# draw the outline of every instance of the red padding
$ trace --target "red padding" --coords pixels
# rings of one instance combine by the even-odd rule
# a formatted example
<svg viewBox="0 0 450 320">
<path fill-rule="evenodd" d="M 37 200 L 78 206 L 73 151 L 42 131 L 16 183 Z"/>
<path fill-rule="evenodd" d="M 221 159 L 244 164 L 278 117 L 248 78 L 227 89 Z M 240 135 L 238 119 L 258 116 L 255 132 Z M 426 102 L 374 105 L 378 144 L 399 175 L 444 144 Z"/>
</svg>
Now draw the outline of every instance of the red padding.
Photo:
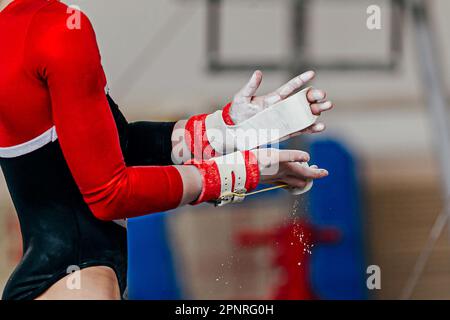
<svg viewBox="0 0 450 320">
<path fill-rule="evenodd" d="M 185 129 L 185 139 L 186 143 L 189 148 L 192 155 L 194 159 L 201 160 L 206 160 L 217 156 L 216 152 L 211 146 L 206 133 L 206 126 L 205 121 L 208 114 L 202 114 L 191 117 L 187 122 Z M 228 103 L 223 110 L 222 115 L 224 122 L 228 125 L 235 125 L 230 115 L 230 111 L 232 103 Z"/>
</svg>

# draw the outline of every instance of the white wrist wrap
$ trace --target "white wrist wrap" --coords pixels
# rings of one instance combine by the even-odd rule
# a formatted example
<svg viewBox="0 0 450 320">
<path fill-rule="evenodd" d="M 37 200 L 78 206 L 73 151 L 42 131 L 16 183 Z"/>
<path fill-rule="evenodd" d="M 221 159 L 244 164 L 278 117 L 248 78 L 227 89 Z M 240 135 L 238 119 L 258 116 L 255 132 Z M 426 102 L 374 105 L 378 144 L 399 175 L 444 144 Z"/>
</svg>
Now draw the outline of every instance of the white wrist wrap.
<svg viewBox="0 0 450 320">
<path fill-rule="evenodd" d="M 216 204 L 218 206 L 222 206 L 230 203 L 241 202 L 244 200 L 247 190 L 245 189 L 246 181 L 246 165 L 244 157 L 241 152 L 236 152 L 220 157 L 212 159 L 217 165 L 221 181 L 221 195 Z M 233 184 L 233 173 L 234 175 L 234 187 Z"/>
<path fill-rule="evenodd" d="M 209 141 L 214 150 L 222 154 L 238 150 L 242 151 L 247 150 L 251 150 L 257 147 L 276 142 L 292 134 L 305 129 L 314 124 L 318 117 L 312 114 L 309 103 L 306 96 L 309 89 L 308 87 L 298 93 L 258 113 L 249 119 L 237 125 L 231 126 L 227 125 L 223 120 L 222 111 L 220 110 L 208 116 L 205 121 L 206 133 Z"/>
</svg>

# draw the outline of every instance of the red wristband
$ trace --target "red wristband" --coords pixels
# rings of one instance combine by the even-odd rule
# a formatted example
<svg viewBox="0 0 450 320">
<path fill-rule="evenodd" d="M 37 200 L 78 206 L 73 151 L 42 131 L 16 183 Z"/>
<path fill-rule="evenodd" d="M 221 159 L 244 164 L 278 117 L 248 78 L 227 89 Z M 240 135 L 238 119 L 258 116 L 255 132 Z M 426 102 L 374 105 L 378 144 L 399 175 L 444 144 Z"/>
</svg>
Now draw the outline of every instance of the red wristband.
<svg viewBox="0 0 450 320">
<path fill-rule="evenodd" d="M 226 124 L 232 126 L 230 125 L 235 125 L 235 124 L 230 115 L 230 112 L 232 104 L 230 101 L 224 108 L 222 114 L 223 119 Z"/>
<path fill-rule="evenodd" d="M 191 117 L 187 122 L 185 128 L 185 139 L 186 143 L 189 148 L 192 155 L 194 159 L 198 159 L 200 160 L 213 158 L 213 157 L 217 156 L 217 152 L 211 146 L 206 133 L 206 118 L 209 114 L 202 114 Z M 230 111 L 232 103 L 228 103 L 224 108 L 222 112 L 222 116 L 224 121 L 227 125 L 235 125 L 230 115 Z"/>
<path fill-rule="evenodd" d="M 216 152 L 212 147 L 209 142 L 206 133 L 206 128 L 205 121 L 208 114 L 204 114 L 191 117 L 186 124 L 185 129 L 185 139 L 186 143 L 189 148 L 192 155 L 194 159 L 202 160 L 211 158 L 216 156 Z"/>
</svg>

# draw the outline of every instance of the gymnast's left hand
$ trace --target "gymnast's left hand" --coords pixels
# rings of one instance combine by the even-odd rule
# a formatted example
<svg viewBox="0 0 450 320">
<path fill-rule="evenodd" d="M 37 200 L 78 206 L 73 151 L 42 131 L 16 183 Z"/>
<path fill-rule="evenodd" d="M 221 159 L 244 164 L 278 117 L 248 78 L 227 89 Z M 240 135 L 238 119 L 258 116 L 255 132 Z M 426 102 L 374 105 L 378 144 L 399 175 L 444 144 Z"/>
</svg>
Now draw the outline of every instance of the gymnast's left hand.
<svg viewBox="0 0 450 320">
<path fill-rule="evenodd" d="M 252 117 L 261 111 L 287 98 L 298 91 L 304 85 L 314 79 L 315 75 L 315 71 L 308 71 L 294 78 L 276 90 L 266 95 L 260 96 L 255 95 L 262 82 L 263 76 L 262 72 L 258 70 L 254 72 L 250 80 L 234 97 L 230 111 L 230 116 L 234 123 L 238 124 Z M 311 110 L 313 114 L 319 116 L 323 112 L 330 110 L 335 106 L 331 101 L 326 100 L 327 95 L 325 91 L 318 89 L 311 88 L 307 94 L 307 98 L 311 105 Z M 318 133 L 325 130 L 325 125 L 321 121 L 298 133 Z"/>
</svg>

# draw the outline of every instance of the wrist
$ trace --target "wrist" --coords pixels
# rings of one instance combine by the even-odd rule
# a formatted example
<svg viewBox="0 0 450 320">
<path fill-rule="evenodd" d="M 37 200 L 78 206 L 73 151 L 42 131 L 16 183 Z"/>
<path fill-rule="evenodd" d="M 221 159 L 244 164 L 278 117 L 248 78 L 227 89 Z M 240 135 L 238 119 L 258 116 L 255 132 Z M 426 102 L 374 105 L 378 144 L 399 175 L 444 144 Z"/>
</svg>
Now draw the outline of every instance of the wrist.
<svg viewBox="0 0 450 320">
<path fill-rule="evenodd" d="M 181 164 L 191 159 L 206 160 L 219 156 L 222 154 L 212 147 L 207 134 L 206 118 L 210 115 L 206 114 L 200 114 L 192 117 L 187 120 L 179 121 L 175 126 L 172 136 L 172 159 L 175 164 Z M 233 125 L 234 123 L 231 117 L 230 112 L 232 103 L 228 103 L 221 111 L 222 119 L 227 125 Z"/>
<path fill-rule="evenodd" d="M 197 200 L 192 204 L 198 204 L 203 202 L 214 201 L 219 205 L 236 202 L 240 202 L 245 197 L 245 193 L 249 192 L 255 189 L 259 182 L 260 176 L 258 164 L 256 156 L 249 150 L 244 152 L 238 152 L 209 160 L 200 161 L 195 159 L 187 162 L 186 165 L 191 165 L 196 167 L 199 171 L 202 178 L 202 190 Z M 236 195 L 243 195 L 241 199 Z"/>
<path fill-rule="evenodd" d="M 202 176 L 200 172 L 196 167 L 192 166 L 176 166 L 176 168 L 179 172 L 182 179 L 183 185 L 183 194 L 182 199 L 180 205 L 185 205 L 194 202 L 200 196 L 203 187 L 202 182 Z"/>
</svg>

